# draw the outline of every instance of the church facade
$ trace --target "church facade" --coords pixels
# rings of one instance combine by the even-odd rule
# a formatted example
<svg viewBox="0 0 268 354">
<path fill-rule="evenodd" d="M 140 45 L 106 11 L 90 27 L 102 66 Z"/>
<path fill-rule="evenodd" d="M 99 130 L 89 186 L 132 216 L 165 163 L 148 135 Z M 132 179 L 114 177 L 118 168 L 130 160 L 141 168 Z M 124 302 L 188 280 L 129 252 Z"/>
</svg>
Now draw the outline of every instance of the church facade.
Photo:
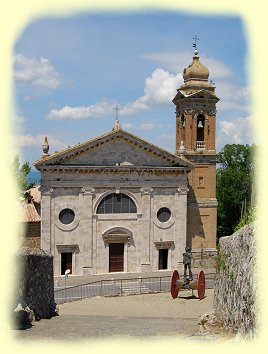
<svg viewBox="0 0 268 354">
<path fill-rule="evenodd" d="M 190 247 L 194 250 L 216 250 L 216 218 L 217 202 L 215 196 L 216 191 L 215 130 L 216 117 L 215 106 L 218 99 L 215 95 L 215 88 L 208 80 L 208 69 L 201 64 L 196 51 L 192 63 L 184 72 L 184 83 L 178 90 L 173 102 L 176 106 L 176 154 L 171 153 L 122 129 L 118 120 L 114 125 L 113 130 L 101 136 L 56 153 L 49 155 L 47 141 L 43 147 L 44 154 L 41 159 L 35 162 L 35 167 L 41 172 L 41 248 L 51 253 L 54 257 L 54 276 L 63 275 L 67 268 L 74 275 L 87 275 L 120 272 L 142 273 L 166 269 L 170 270 L 177 269 L 182 262 L 182 255 L 186 246 Z"/>
</svg>

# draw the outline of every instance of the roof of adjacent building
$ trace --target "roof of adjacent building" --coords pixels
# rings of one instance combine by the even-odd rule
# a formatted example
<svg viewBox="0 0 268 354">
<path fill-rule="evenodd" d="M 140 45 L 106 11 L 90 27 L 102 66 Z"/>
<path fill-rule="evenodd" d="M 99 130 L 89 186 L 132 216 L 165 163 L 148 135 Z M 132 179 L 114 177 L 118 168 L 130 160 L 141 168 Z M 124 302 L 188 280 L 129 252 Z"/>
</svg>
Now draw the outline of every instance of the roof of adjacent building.
<svg viewBox="0 0 268 354">
<path fill-rule="evenodd" d="M 35 203 L 40 203 L 41 201 L 41 197 L 40 186 L 35 186 L 37 187 L 33 187 L 28 190 L 24 192 L 25 197 L 30 196 Z"/>
<path fill-rule="evenodd" d="M 34 205 L 35 204 L 30 203 L 26 204 L 27 203 L 22 203 L 19 210 L 20 210 L 17 221 L 20 222 L 40 222 L 41 219 Z"/>
</svg>

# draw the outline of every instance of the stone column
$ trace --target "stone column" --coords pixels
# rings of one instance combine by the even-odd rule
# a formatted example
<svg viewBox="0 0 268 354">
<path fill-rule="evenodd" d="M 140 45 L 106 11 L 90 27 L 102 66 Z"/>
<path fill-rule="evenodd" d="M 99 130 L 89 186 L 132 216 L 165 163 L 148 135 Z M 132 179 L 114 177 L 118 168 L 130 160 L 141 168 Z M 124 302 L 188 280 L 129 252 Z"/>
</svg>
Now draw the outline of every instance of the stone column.
<svg viewBox="0 0 268 354">
<path fill-rule="evenodd" d="M 197 146 L 197 115 L 198 114 L 194 115 L 192 123 L 192 150 L 195 150 Z"/>
<path fill-rule="evenodd" d="M 52 246 L 52 239 L 51 228 L 52 230 L 51 221 L 51 195 L 53 191 L 53 188 L 42 187 L 41 190 L 41 248 L 54 256 L 54 249 Z"/>
<path fill-rule="evenodd" d="M 209 121 L 207 115 L 205 116 L 204 127 L 204 136 L 205 150 L 209 150 L 210 146 L 208 136 Z"/>
<path fill-rule="evenodd" d="M 93 212 L 93 198 L 95 190 L 94 188 L 82 188 L 79 195 L 80 213 L 80 238 L 81 242 L 82 262 L 81 267 L 82 265 L 82 275 L 89 275 L 93 274 L 93 222 L 92 218 Z"/>
<path fill-rule="evenodd" d="M 151 269 L 151 256 L 150 252 L 151 232 L 151 196 L 153 192 L 153 188 L 141 188 L 142 202 L 141 211 L 142 209 L 141 230 L 141 266 L 141 271 L 143 272 L 150 271 Z"/>
</svg>

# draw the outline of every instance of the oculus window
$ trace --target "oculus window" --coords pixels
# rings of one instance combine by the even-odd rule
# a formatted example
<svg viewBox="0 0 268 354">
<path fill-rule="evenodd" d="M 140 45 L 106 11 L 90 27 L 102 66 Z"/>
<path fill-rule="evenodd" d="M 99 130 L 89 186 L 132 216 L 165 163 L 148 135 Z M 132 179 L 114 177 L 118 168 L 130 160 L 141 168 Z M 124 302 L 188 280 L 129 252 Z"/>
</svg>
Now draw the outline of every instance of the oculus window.
<svg viewBox="0 0 268 354">
<path fill-rule="evenodd" d="M 59 219 L 62 224 L 66 225 L 70 224 L 74 221 L 75 217 L 75 213 L 74 212 L 72 209 L 67 208 L 62 210 L 61 211 L 59 214 Z"/>
<path fill-rule="evenodd" d="M 161 222 L 166 222 L 170 219 L 171 215 L 171 211 L 168 208 L 164 207 L 162 208 L 160 208 L 157 213 L 157 219 Z"/>
<path fill-rule="evenodd" d="M 137 213 L 137 209 L 135 204 L 131 198 L 126 195 L 122 193 L 112 193 L 114 194 L 110 194 L 103 198 L 99 205 L 97 209 L 97 214 L 102 214 L 121 213 Z"/>
</svg>

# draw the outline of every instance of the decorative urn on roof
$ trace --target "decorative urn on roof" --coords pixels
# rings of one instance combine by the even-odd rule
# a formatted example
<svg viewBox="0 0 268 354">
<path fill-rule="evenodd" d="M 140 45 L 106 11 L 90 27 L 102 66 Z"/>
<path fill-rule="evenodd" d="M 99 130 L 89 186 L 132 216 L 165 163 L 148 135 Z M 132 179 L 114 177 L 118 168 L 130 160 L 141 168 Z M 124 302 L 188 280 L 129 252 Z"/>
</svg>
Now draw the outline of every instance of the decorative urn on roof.
<svg viewBox="0 0 268 354">
<path fill-rule="evenodd" d="M 49 146 L 48 141 L 46 136 L 44 139 L 43 145 L 42 143 L 43 157 L 44 157 L 48 156 Z"/>
</svg>

